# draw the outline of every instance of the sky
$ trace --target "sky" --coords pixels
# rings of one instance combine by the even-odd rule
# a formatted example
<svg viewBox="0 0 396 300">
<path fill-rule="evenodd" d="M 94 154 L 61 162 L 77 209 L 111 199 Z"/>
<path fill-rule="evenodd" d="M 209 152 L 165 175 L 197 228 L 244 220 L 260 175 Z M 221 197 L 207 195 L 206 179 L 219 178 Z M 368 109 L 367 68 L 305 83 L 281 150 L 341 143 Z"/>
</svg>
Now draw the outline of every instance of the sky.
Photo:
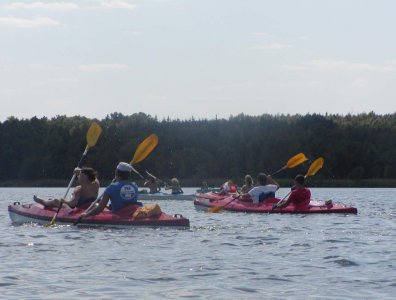
<svg viewBox="0 0 396 300">
<path fill-rule="evenodd" d="M 335 0 L 329 1 L 307 0 L 128 0 L 32 1 L 3 1 L 0 6 L 0 122 L 12 116 L 19 118 L 70 116 L 77 115 L 101 119 L 114 112 L 126 115 L 141 112 L 160 118 L 182 119 L 225 118 L 242 113 L 247 115 L 325 113 L 346 115 L 373 112 L 380 114 L 394 113 L 396 109 L 396 0 Z"/>
</svg>

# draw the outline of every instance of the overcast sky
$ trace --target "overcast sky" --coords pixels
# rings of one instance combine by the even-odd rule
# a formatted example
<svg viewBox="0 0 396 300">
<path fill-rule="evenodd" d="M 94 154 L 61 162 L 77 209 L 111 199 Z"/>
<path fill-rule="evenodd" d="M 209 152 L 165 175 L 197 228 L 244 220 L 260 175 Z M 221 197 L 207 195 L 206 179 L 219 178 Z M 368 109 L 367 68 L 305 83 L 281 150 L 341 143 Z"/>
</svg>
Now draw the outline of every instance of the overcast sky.
<svg viewBox="0 0 396 300">
<path fill-rule="evenodd" d="M 354 114 L 373 111 L 380 114 L 396 112 L 396 0 L 322 0 L 185 0 L 81 1 L 0 1 L 0 122 L 11 116 L 21 118 L 81 115 L 100 119 L 113 112 L 120 112 L 126 115 L 141 112 L 162 118 L 202 118 L 227 117 L 241 113 L 250 115 L 271 114 L 319 113 Z"/>
</svg>

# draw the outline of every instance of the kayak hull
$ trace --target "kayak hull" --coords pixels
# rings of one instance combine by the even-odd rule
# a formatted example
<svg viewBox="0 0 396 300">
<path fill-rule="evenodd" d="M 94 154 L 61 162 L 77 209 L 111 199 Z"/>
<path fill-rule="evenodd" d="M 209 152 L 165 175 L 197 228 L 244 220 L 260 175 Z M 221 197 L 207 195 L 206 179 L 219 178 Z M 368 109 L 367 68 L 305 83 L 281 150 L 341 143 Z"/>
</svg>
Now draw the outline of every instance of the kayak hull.
<svg viewBox="0 0 396 300">
<path fill-rule="evenodd" d="M 270 213 L 293 214 L 325 214 L 334 213 L 353 214 L 357 214 L 357 209 L 353 207 L 336 204 L 328 204 L 324 201 L 315 201 L 311 200 L 309 207 L 305 208 L 294 207 L 294 205 L 289 205 L 288 207 L 279 209 L 272 209 L 272 205 L 278 203 L 281 199 L 275 198 L 266 199 L 267 202 L 255 204 L 250 201 L 243 201 L 238 199 L 234 199 L 232 196 L 218 197 L 213 193 L 206 194 L 200 194 L 199 197 L 194 200 L 194 205 L 197 210 L 202 210 L 207 211 L 211 208 L 221 208 L 226 211 L 257 213 Z"/>
<path fill-rule="evenodd" d="M 188 228 L 190 225 L 188 219 L 180 215 L 171 215 L 163 213 L 159 214 L 159 215 L 137 219 L 132 217 L 132 213 L 138 206 L 132 205 L 116 213 L 107 210 L 95 216 L 84 218 L 77 224 L 80 226 L 94 226 L 117 227 L 121 228 L 134 227 L 179 227 Z M 8 210 L 10 218 L 13 224 L 35 223 L 43 225 L 48 224 L 52 219 L 57 209 L 47 208 L 38 203 L 30 204 L 21 204 L 16 202 L 8 206 Z M 73 224 L 84 210 L 82 209 L 74 209 L 62 208 L 59 212 L 56 221 L 57 224 Z"/>
<path fill-rule="evenodd" d="M 138 199 L 141 200 L 188 200 L 192 201 L 194 199 L 194 195 L 192 194 L 171 194 L 159 192 L 159 193 L 150 194 L 148 193 L 139 193 Z"/>
</svg>

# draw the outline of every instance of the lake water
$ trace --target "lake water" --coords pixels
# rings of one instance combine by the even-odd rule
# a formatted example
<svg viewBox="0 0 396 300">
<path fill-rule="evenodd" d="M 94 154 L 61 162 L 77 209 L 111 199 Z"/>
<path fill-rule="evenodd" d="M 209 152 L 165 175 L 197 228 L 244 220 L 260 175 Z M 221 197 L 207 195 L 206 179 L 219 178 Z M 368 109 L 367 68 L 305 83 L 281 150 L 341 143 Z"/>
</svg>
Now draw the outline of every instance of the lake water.
<svg viewBox="0 0 396 300">
<path fill-rule="evenodd" d="M 0 188 L 0 283 L 1 299 L 183 299 L 187 298 L 210 299 L 395 299 L 396 291 L 396 189 L 311 189 L 313 197 L 318 200 L 322 199 L 357 207 L 358 215 L 306 215 L 252 214 L 223 212 L 216 214 L 196 211 L 191 201 L 179 201 L 175 200 L 157 201 L 164 212 L 181 214 L 190 219 L 191 228 L 185 230 L 168 228 L 94 229 L 63 226 L 47 228 L 33 225 L 13 226 L 8 216 L 7 205 L 13 201 L 32 202 L 32 194 L 63 196 L 65 188 Z M 282 188 L 278 195 L 283 196 L 289 191 Z M 184 192 L 196 191 L 191 188 Z"/>
</svg>

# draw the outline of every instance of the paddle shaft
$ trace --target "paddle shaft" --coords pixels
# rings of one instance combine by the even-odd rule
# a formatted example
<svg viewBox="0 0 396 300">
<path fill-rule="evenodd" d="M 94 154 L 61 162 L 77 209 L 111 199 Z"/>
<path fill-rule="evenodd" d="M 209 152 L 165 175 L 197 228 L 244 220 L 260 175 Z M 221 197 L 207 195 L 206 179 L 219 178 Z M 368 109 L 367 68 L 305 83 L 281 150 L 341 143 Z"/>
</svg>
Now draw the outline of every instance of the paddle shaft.
<svg viewBox="0 0 396 300">
<path fill-rule="evenodd" d="M 84 160 L 87 155 L 89 149 L 89 145 L 87 145 L 83 154 L 78 164 L 78 168 L 82 166 Z M 60 201 L 59 205 L 55 214 L 51 220 L 49 224 L 49 225 L 53 225 L 61 208 L 62 208 L 62 201 Z M 65 199 L 71 187 L 71 186 L 75 180 L 76 176 L 76 174 L 74 173 L 70 181 L 64 196 L 63 199 Z"/>
<path fill-rule="evenodd" d="M 224 207 L 228 205 L 232 202 L 240 197 L 240 195 L 238 195 L 238 196 L 234 198 L 230 201 L 223 205 L 214 207 L 213 208 L 208 210 L 210 212 L 217 212 L 223 209 Z"/>
<path fill-rule="evenodd" d="M 103 197 L 104 193 L 104 192 L 99 196 L 98 196 L 96 200 L 92 202 L 88 209 L 89 209 L 98 202 L 99 202 L 102 197 Z M 82 219 L 81 215 L 73 224 L 75 227 Z"/>
</svg>

